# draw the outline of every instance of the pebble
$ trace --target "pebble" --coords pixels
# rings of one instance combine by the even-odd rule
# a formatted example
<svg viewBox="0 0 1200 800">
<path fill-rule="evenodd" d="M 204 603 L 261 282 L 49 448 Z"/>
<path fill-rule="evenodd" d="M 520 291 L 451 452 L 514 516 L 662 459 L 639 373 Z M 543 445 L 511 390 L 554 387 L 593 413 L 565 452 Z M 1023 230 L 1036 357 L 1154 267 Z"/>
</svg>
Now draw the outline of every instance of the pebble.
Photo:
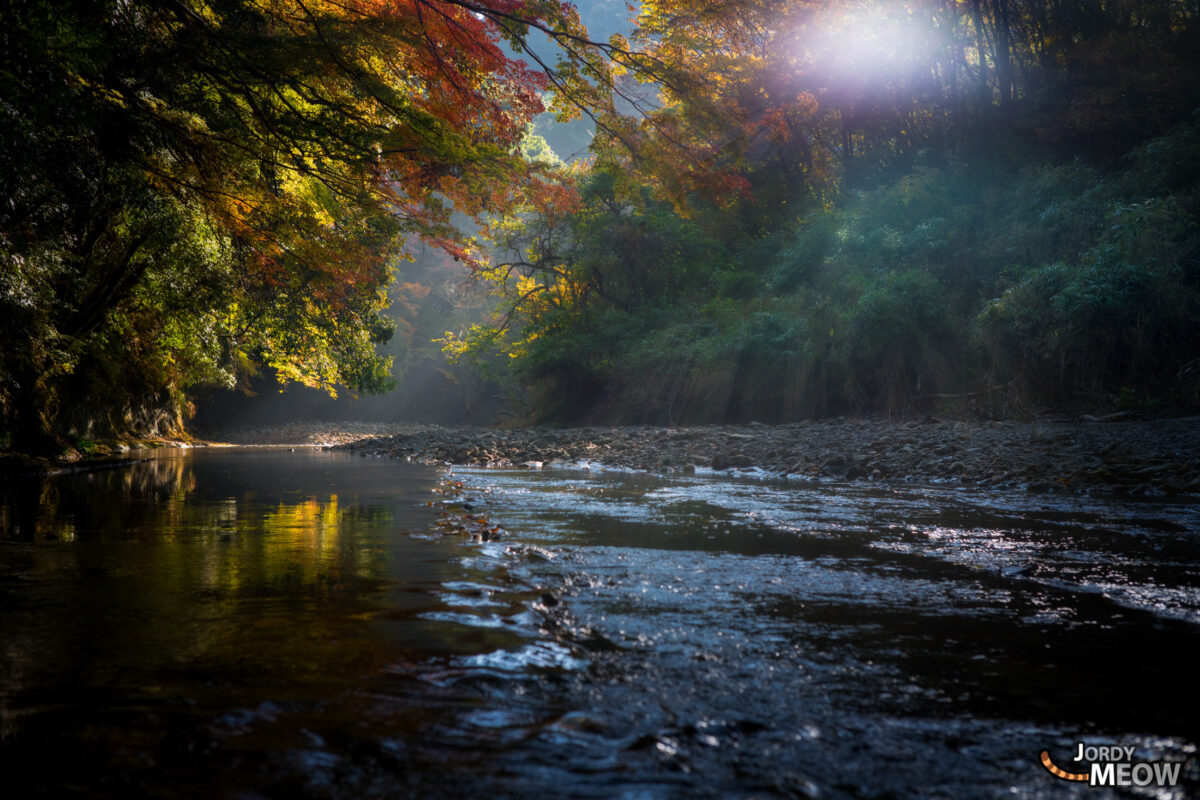
<svg viewBox="0 0 1200 800">
<path fill-rule="evenodd" d="M 1122 485 L 1139 493 L 1200 494 L 1200 418 L 1121 421 L 1100 425 L 1068 419 L 998 422 L 859 419 L 744 426 L 565 428 L 542 426 L 507 429 L 406 423 L 300 423 L 211 434 L 215 441 L 255 444 L 323 445 L 433 464 L 447 463 L 537 469 L 587 463 L 649 471 L 684 470 L 702 466 L 717 470 L 758 468 L 767 473 L 847 480 L 882 480 L 906 475 L 917 481 L 953 477 L 964 482 L 1022 483 L 1031 491 L 1077 491 Z"/>
</svg>

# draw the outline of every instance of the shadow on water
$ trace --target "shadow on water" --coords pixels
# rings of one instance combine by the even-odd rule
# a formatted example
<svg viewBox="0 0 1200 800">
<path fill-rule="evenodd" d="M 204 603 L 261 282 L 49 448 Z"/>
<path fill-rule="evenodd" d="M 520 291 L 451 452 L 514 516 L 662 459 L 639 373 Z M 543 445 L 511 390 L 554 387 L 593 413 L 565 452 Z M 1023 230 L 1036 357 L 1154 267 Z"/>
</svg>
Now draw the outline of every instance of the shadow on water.
<svg viewBox="0 0 1200 800">
<path fill-rule="evenodd" d="M 554 794 L 583 797 L 1104 797 L 1109 790 L 1059 782 L 1036 761 L 1046 747 L 1067 767 L 1076 742 L 1134 746 L 1137 760 L 1183 761 L 1180 786 L 1123 789 L 1147 797 L 1184 797 L 1197 790 L 1200 701 L 1194 688 L 1194 654 L 1200 650 L 1200 511 L 1195 504 L 980 492 L 943 487 L 795 484 L 608 473 L 461 471 L 466 505 L 508 529 L 501 542 L 432 534 L 435 470 L 334 452 L 251 449 L 171 452 L 124 469 L 7 483 L 0 490 L 0 746 L 9 787 L 90 796 L 368 797 Z"/>
</svg>

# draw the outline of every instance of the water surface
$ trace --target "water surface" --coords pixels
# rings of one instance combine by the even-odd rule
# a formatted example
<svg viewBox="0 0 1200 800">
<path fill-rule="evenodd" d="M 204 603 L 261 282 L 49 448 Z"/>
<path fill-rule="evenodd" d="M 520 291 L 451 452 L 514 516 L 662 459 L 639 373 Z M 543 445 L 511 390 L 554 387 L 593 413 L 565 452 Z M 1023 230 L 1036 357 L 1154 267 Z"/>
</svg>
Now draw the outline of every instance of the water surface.
<svg viewBox="0 0 1200 800">
<path fill-rule="evenodd" d="M 464 493 L 446 499 L 444 473 L 396 461 L 308 449 L 246 448 L 166 452 L 125 468 L 6 483 L 0 493 L 0 753 L 9 787 L 60 795 L 222 797 L 729 797 L 1105 797 L 1112 793 L 1052 778 L 1036 760 L 1045 748 L 1067 767 L 1076 742 L 1133 745 L 1139 759 L 1183 762 L 1181 786 L 1132 790 L 1135 795 L 1180 799 L 1196 793 L 1200 708 L 1193 677 L 1200 642 L 1200 509 L 1194 503 L 976 491 L 957 487 L 809 484 L 602 472 L 455 470 Z M 437 533 L 437 501 L 504 527 L 500 536 Z"/>
<path fill-rule="evenodd" d="M 458 733 L 460 717 L 488 709 L 483 693 L 430 680 L 438 670 L 472 674 L 470 659 L 502 658 L 540 640 L 537 616 L 528 610 L 530 589 L 507 577 L 502 562 L 459 538 L 430 533 L 439 474 L 431 469 L 309 449 L 246 448 L 159 452 L 150 460 L 117 469 L 7 482 L 0 498 L 0 743 L 9 787 L 90 795 L 276 796 L 387 793 L 408 782 L 434 783 L 435 774 L 413 763 L 447 760 L 428 740 L 438 725 Z M 463 624 L 456 612 L 462 602 L 488 606 L 496 625 Z M 554 669 L 565 655 L 547 649 L 541 664 Z"/>
<path fill-rule="evenodd" d="M 1036 754 L 1047 748 L 1068 768 L 1077 742 L 1133 746 L 1136 760 L 1183 762 L 1180 787 L 1132 789 L 1139 796 L 1195 797 L 1200 716 L 1194 656 L 1200 651 L 1200 507 L 1193 502 L 1131 501 L 1100 497 L 984 491 L 957 486 L 801 483 L 627 474 L 459 470 L 459 476 L 488 498 L 498 520 L 558 557 L 523 570 L 530 580 L 563 581 L 563 625 L 593 646 L 594 670 L 574 688 L 567 728 L 545 737 L 543 768 L 574 776 L 598 769 L 621 776 L 628 793 L 652 796 L 1018 797 L 1104 796 L 1110 790 L 1067 784 L 1043 771 Z M 578 794 L 600 797 L 613 787 L 601 785 Z"/>
</svg>

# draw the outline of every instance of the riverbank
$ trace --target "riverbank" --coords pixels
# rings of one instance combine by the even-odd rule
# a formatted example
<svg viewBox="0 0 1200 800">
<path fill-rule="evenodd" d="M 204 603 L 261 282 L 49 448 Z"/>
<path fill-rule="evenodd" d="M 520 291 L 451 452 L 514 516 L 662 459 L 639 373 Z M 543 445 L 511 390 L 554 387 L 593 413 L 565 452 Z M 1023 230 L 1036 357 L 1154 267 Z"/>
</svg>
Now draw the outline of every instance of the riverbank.
<svg viewBox="0 0 1200 800">
<path fill-rule="evenodd" d="M 43 475 L 66 471 L 84 471 L 128 464 L 131 459 L 158 449 L 182 449 L 223 445 L 335 446 L 375 437 L 390 435 L 400 430 L 407 430 L 413 426 L 367 422 L 306 422 L 267 426 L 235 428 L 194 438 L 185 433 L 173 438 L 111 439 L 86 440 L 73 447 L 64 446 L 64 450 L 56 456 L 37 456 L 0 450 L 0 474 Z"/>
<path fill-rule="evenodd" d="M 743 426 L 572 428 L 535 427 L 510 429 L 386 423 L 305 423 L 223 432 L 220 441 L 244 444 L 324 445 L 432 464 L 497 466 L 618 468 L 670 473 L 718 472 L 789 475 L 797 479 L 831 479 L 884 482 L 939 481 L 1039 491 L 1107 491 L 1131 494 L 1200 494 L 1200 417 L 1179 419 L 1098 421 L 1060 420 L 977 422 L 930 419 L 904 422 L 840 419 L 772 426 L 753 424 Z"/>
</svg>

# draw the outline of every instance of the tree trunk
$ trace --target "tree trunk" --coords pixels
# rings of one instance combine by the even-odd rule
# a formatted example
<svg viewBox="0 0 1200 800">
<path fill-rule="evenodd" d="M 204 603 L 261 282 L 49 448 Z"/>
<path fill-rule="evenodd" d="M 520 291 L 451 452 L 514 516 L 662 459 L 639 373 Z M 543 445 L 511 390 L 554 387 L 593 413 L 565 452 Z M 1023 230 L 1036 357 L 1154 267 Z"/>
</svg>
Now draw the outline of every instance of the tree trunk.
<svg viewBox="0 0 1200 800">
<path fill-rule="evenodd" d="M 1013 49 L 1009 6 L 1006 0 L 992 0 L 994 16 L 993 24 L 995 31 L 994 44 L 1000 106 L 1008 105 L 1014 98 Z"/>
</svg>

